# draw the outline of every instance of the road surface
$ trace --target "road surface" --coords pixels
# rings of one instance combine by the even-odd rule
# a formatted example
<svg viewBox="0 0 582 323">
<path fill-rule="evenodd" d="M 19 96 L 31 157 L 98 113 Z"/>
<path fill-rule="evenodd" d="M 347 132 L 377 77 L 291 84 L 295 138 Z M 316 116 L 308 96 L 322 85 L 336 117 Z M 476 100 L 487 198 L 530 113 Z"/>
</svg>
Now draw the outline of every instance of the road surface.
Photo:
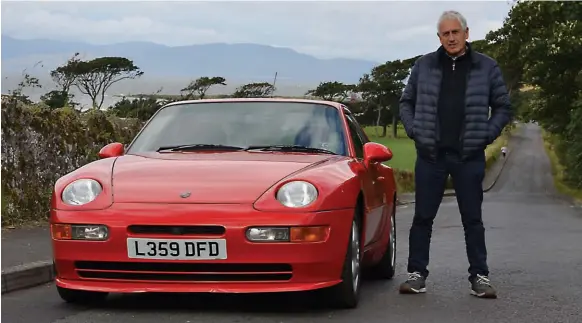
<svg viewBox="0 0 582 323">
<path fill-rule="evenodd" d="M 470 296 L 467 278 L 467 263 L 460 217 L 454 197 L 444 201 L 436 221 L 433 236 L 428 293 L 424 295 L 398 295 L 397 286 L 405 276 L 408 230 L 411 220 L 413 206 L 400 208 L 398 216 L 398 240 L 399 246 L 397 276 L 394 281 L 365 282 L 360 308 L 349 311 L 336 311 L 314 305 L 314 297 L 304 294 L 261 295 L 255 296 L 243 295 L 175 296 L 143 295 L 115 296 L 98 309 L 67 305 L 59 299 L 52 284 L 4 295 L 2 299 L 2 322 L 70 323 L 111 322 L 137 323 L 210 322 L 222 323 L 233 322 L 261 323 L 266 322 L 306 323 L 311 322 L 421 322 L 425 323 L 476 322 L 582 322 L 582 246 L 582 213 L 558 197 L 552 185 L 549 162 L 542 145 L 539 127 L 529 124 L 513 138 L 512 153 L 496 187 L 485 197 L 484 208 L 491 276 L 500 293 L 497 300 L 478 299 Z"/>
</svg>

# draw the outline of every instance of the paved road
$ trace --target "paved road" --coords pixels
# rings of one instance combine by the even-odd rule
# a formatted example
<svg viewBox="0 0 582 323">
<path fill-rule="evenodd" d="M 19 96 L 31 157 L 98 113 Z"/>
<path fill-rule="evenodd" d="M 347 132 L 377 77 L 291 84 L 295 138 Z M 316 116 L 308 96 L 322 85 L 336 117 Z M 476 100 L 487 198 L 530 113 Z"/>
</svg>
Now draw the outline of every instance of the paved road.
<svg viewBox="0 0 582 323">
<path fill-rule="evenodd" d="M 2 230 L 2 247 L 1 266 L 3 270 L 7 268 L 42 260 L 51 261 L 52 248 L 50 243 L 50 232 L 47 224 L 43 226 L 16 230 Z M 45 243 L 38 243 L 40 241 Z"/>
<path fill-rule="evenodd" d="M 549 163 L 542 146 L 539 128 L 529 124 L 514 138 L 512 154 L 496 188 L 485 197 L 484 208 L 492 278 L 499 290 L 500 299 L 494 300 L 477 299 L 469 295 L 466 274 L 467 263 L 460 218 L 454 198 L 444 201 L 435 224 L 432 247 L 431 274 L 426 295 L 398 295 L 396 286 L 404 278 L 407 249 L 408 227 L 411 221 L 412 207 L 400 208 L 398 221 L 399 263 L 397 279 L 392 282 L 369 282 L 364 286 L 362 302 L 358 309 L 350 311 L 336 311 L 311 305 L 314 301 L 313 296 L 287 294 L 260 296 L 235 295 L 181 296 L 136 295 L 113 297 L 101 308 L 88 308 L 69 306 L 61 302 L 51 284 L 2 296 L 2 322 L 10 323 L 27 322 L 47 323 L 100 322 L 151 323 L 164 322 L 251 322 L 302 322 L 443 322 L 529 322 L 582 322 L 582 278 L 582 249 L 580 245 L 582 234 L 582 213 L 557 197 L 551 181 Z"/>
</svg>

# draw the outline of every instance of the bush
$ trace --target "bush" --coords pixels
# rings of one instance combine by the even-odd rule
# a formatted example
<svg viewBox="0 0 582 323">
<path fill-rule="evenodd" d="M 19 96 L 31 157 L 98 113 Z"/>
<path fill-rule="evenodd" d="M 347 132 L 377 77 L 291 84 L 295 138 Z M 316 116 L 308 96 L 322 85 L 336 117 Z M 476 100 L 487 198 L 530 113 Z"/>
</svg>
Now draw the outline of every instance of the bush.
<svg viewBox="0 0 582 323">
<path fill-rule="evenodd" d="M 579 172 L 573 171 L 564 165 L 567 161 L 572 151 L 568 152 L 564 147 L 564 139 L 559 136 L 561 135 L 554 135 L 547 131 L 543 131 L 543 136 L 545 149 L 550 161 L 554 184 L 559 192 L 573 197 L 578 200 L 582 201 L 582 180 Z M 582 151 L 579 144 L 576 148 L 579 149 L 578 153 L 582 156 Z M 559 156 L 559 152 L 563 154 L 562 161 Z M 582 166 L 576 166 L 579 168 Z"/>
<path fill-rule="evenodd" d="M 112 141 L 128 142 L 141 127 L 141 123 L 133 120 L 126 120 L 122 123 L 112 123 L 105 113 L 98 111 L 91 111 L 87 113 L 80 113 L 69 108 L 51 109 L 38 105 L 28 106 L 16 100 L 2 102 L 1 113 L 2 137 L 2 225 L 15 225 L 48 217 L 50 196 L 55 181 L 60 177 L 98 158 L 98 150 Z"/>
</svg>

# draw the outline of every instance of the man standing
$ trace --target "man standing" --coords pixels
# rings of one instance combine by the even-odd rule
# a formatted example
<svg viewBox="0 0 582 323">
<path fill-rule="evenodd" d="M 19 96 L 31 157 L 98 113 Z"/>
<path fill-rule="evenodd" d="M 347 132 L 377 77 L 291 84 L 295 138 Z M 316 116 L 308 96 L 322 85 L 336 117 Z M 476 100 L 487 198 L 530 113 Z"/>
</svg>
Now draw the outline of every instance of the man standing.
<svg viewBox="0 0 582 323">
<path fill-rule="evenodd" d="M 510 121 L 512 114 L 509 98 L 500 68 L 492 58 L 473 50 L 467 41 L 469 34 L 466 19 L 457 11 L 445 11 L 437 23 L 437 34 L 442 45 L 438 50 L 423 56 L 416 61 L 400 101 L 400 116 L 408 136 L 415 141 L 417 156 L 415 168 L 415 212 L 409 238 L 408 278 L 400 287 L 400 293 L 426 293 L 425 281 L 428 276 L 429 253 L 433 222 L 442 200 L 448 175 L 452 177 L 465 234 L 466 251 L 469 263 L 469 278 L 472 294 L 481 297 L 496 298 L 496 290 L 490 285 L 485 238 L 485 231 L 482 220 L 482 202 L 483 198 L 482 181 L 485 174 L 485 148 L 495 140 Z M 491 118 L 488 114 L 491 106 Z"/>
</svg>

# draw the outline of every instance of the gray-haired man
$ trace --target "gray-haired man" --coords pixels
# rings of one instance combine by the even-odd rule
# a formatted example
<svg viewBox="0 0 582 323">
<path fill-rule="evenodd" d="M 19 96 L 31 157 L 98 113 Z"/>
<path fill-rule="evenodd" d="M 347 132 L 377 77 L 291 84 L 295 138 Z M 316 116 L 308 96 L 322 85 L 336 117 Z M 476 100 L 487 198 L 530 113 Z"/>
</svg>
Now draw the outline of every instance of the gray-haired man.
<svg viewBox="0 0 582 323">
<path fill-rule="evenodd" d="M 455 10 L 442 13 L 437 25 L 438 36 L 442 45 L 437 51 L 425 55 L 417 60 L 400 101 L 400 116 L 408 136 L 416 142 L 417 158 L 415 169 L 415 213 L 409 239 L 408 279 L 400 287 L 400 293 L 421 293 L 426 291 L 425 281 L 428 276 L 429 251 L 433 222 L 443 197 L 447 177 L 451 174 L 465 233 L 466 251 L 470 266 L 468 270 L 472 294 L 481 297 L 496 298 L 496 290 L 490 285 L 485 238 L 485 231 L 482 221 L 482 203 L 483 197 L 482 182 L 485 172 L 485 148 L 495 140 L 510 121 L 512 114 L 508 93 L 499 67 L 493 59 L 473 50 L 468 42 L 469 31 L 465 18 Z"/>
</svg>

